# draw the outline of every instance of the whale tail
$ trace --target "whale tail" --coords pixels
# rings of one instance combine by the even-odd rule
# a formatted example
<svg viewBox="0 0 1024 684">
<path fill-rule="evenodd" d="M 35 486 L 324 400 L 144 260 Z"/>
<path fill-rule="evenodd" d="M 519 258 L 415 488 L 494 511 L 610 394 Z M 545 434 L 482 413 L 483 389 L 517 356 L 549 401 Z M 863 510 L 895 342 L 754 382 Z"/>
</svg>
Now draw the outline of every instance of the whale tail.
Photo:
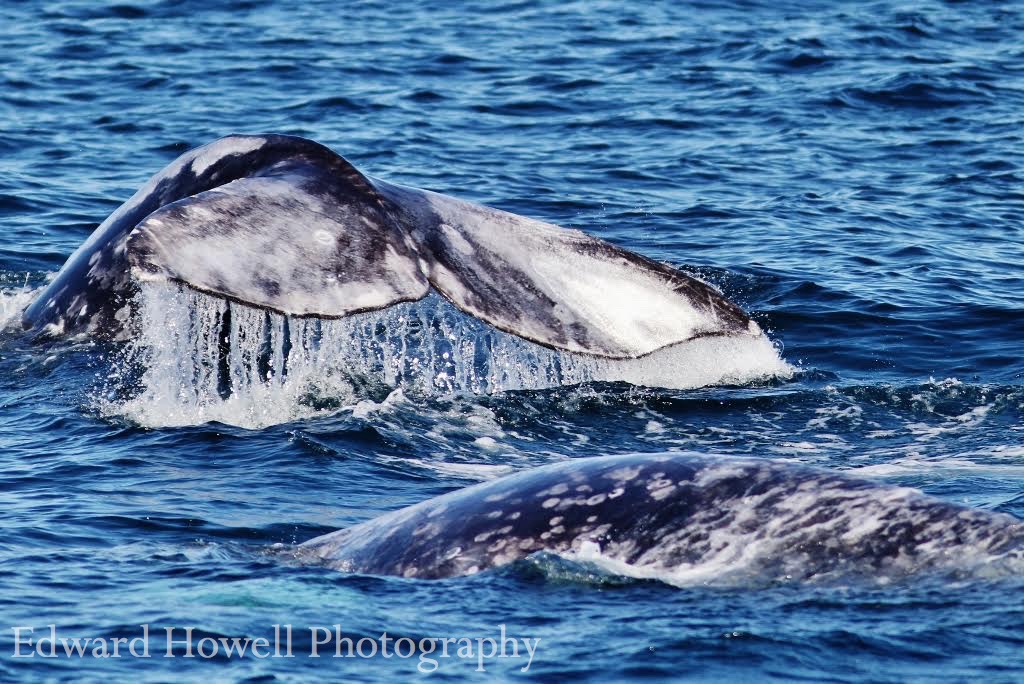
<svg viewBox="0 0 1024 684">
<path fill-rule="evenodd" d="M 459 309 L 501 330 L 550 348 L 614 359 L 637 358 L 677 343 L 708 336 L 760 336 L 760 328 L 712 286 L 679 271 L 576 231 L 442 195 L 368 178 L 328 148 L 300 137 L 270 135 L 231 136 L 181 155 L 109 217 L 71 257 L 23 316 L 24 327 L 47 335 L 86 331 L 123 336 L 125 306 L 139 281 L 174 280 L 202 292 L 292 316 L 337 318 L 424 298 L 433 288 Z"/>
<path fill-rule="evenodd" d="M 127 257 L 136 280 L 175 280 L 203 292 L 291 315 L 335 318 L 422 298 L 433 288 L 458 308 L 502 330 L 552 348 L 610 358 L 635 358 L 680 342 L 711 335 L 760 335 L 759 328 L 743 311 L 711 286 L 684 273 L 579 232 L 427 191 L 395 185 L 364 176 L 340 156 L 331 154 L 276 159 L 246 176 L 161 206 L 138 224 L 127 238 Z"/>
</svg>

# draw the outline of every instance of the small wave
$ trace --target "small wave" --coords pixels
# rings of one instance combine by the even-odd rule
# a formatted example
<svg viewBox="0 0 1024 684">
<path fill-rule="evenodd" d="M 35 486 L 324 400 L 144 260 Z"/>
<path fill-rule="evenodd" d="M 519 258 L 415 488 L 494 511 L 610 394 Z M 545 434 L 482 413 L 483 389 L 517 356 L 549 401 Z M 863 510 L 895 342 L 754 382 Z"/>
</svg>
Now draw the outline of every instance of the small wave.
<svg viewBox="0 0 1024 684">
<path fill-rule="evenodd" d="M 787 51 L 775 57 L 775 63 L 780 67 L 788 71 L 805 71 L 830 66 L 836 61 L 834 57 L 818 52 L 796 51 Z"/>
<path fill-rule="evenodd" d="M 957 107 L 967 105 L 985 104 L 991 101 L 991 97 L 979 89 L 948 80 L 908 74 L 904 74 L 873 85 L 847 88 L 839 93 L 831 104 L 850 106 L 865 105 L 925 110 Z"/>
<path fill-rule="evenodd" d="M 544 99 L 532 99 L 530 100 L 513 100 L 490 105 L 477 105 L 472 108 L 476 113 L 512 116 L 530 116 L 563 114 L 571 110 L 562 103 Z"/>
<path fill-rule="evenodd" d="M 499 331 L 460 312 L 438 296 L 373 312 L 334 320 L 289 317 L 203 295 L 179 284 L 144 284 L 135 304 L 137 335 L 120 360 L 100 407 L 104 413 L 123 415 L 145 426 L 187 425 L 213 421 L 254 428 L 300 419 L 356 405 L 361 399 L 385 397 L 396 388 L 418 395 L 479 394 L 538 389 L 600 381 L 623 381 L 638 385 L 685 389 L 722 384 L 739 385 L 780 376 L 789 377 L 793 371 L 767 337 L 702 338 L 667 348 L 639 359 L 611 360 L 552 350 Z"/>
</svg>

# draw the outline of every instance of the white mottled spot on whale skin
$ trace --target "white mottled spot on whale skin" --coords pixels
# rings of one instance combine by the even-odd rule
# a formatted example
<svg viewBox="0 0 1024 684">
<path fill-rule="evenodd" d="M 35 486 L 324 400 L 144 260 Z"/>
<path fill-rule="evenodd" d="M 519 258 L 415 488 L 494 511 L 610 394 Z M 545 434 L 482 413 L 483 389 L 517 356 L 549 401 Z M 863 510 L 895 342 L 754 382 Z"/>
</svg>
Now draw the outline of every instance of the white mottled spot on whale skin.
<svg viewBox="0 0 1024 684">
<path fill-rule="evenodd" d="M 113 318 L 123 324 L 127 323 L 131 316 L 132 312 L 130 306 L 121 306 L 114 314 Z"/>
<path fill-rule="evenodd" d="M 625 490 L 621 487 L 616 487 L 613 491 L 608 494 L 608 499 L 614 499 L 622 495 Z"/>
<path fill-rule="evenodd" d="M 641 473 L 641 466 L 625 466 L 611 471 L 605 476 L 606 478 L 622 482 L 633 480 Z"/>
<path fill-rule="evenodd" d="M 556 497 L 551 498 L 547 499 L 542 503 L 542 508 L 548 509 L 553 507 L 557 505 L 560 501 L 560 499 Z"/>
<path fill-rule="evenodd" d="M 413 536 L 423 536 L 432 537 L 436 536 L 441 530 L 440 526 L 436 523 L 430 522 L 419 526 L 412 532 Z"/>
<path fill-rule="evenodd" d="M 325 246 L 333 246 L 335 243 L 335 239 L 331 234 L 324 230 L 315 230 L 312 235 L 314 240 L 319 244 Z"/>
<path fill-rule="evenodd" d="M 547 489 L 538 492 L 537 497 L 539 498 L 543 497 L 556 496 L 566 493 L 569 488 L 565 483 L 559 483 Z"/>
<path fill-rule="evenodd" d="M 654 487 L 648 486 L 648 492 L 650 497 L 656 501 L 660 501 L 666 498 L 674 492 L 676 488 L 676 485 L 672 484 L 670 480 L 663 480 L 659 482 L 667 482 L 668 484 L 658 487 Z"/>
<path fill-rule="evenodd" d="M 503 511 L 499 510 L 488 512 L 485 517 L 489 519 L 495 519 L 501 517 Z"/>
<path fill-rule="evenodd" d="M 727 463 L 703 468 L 696 476 L 693 480 L 693 484 L 698 487 L 704 488 L 709 487 L 723 480 L 745 478 L 748 474 L 748 468 L 735 464 Z"/>
<path fill-rule="evenodd" d="M 253 136 L 236 136 L 216 141 L 200 148 L 191 163 L 191 169 L 194 174 L 201 175 L 212 165 L 225 157 L 245 154 L 260 149 L 266 142 L 265 138 Z"/>
<path fill-rule="evenodd" d="M 601 494 L 596 494 L 587 499 L 586 505 L 591 506 L 597 505 L 602 503 L 607 499 L 607 495 L 603 493 L 599 493 Z"/>
<path fill-rule="evenodd" d="M 475 250 L 472 244 L 467 240 L 463 236 L 459 230 L 447 224 L 441 223 L 440 228 L 449 244 L 457 251 L 466 256 L 473 256 Z"/>
<path fill-rule="evenodd" d="M 549 526 L 556 526 L 560 524 L 563 520 L 563 516 L 555 516 L 549 520 Z"/>
</svg>

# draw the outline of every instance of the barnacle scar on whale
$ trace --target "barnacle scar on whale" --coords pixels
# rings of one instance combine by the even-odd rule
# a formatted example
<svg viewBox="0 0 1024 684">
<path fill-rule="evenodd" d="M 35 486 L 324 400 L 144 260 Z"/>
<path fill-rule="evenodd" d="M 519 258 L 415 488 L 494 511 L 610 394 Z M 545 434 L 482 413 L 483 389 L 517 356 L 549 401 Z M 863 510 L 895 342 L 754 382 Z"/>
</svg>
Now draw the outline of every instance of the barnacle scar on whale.
<svg viewBox="0 0 1024 684">
<path fill-rule="evenodd" d="M 469 575 L 545 552 L 594 563 L 617 574 L 684 584 L 772 581 L 783 579 L 827 581 L 858 577 L 889 581 L 919 572 L 966 574 L 1019 574 L 1024 563 L 1024 522 L 1004 514 L 958 506 L 907 488 L 888 486 L 804 466 L 758 458 L 737 458 L 675 453 L 626 455 L 575 459 L 525 471 L 447 494 L 305 542 L 291 551 L 300 559 L 351 572 L 433 578 Z"/>
<path fill-rule="evenodd" d="M 230 136 L 185 153 L 160 172 L 98 227 L 24 313 L 23 327 L 41 335 L 88 333 L 116 337 L 125 333 L 126 306 L 142 282 L 172 281 L 223 299 L 294 317 L 340 318 L 422 299 L 435 290 L 456 308 L 504 332 L 553 349 L 609 359 L 634 359 L 685 341 L 708 337 L 761 338 L 759 326 L 713 287 L 682 272 L 579 232 L 432 192 L 393 184 L 362 174 L 338 154 L 313 141 L 284 135 Z"/>
</svg>

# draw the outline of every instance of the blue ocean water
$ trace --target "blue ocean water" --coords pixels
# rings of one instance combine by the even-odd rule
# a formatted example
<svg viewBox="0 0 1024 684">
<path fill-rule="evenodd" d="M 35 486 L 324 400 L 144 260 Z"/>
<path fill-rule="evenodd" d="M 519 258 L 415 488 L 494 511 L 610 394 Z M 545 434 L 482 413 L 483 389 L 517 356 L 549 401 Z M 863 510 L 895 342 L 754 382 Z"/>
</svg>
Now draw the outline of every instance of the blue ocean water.
<svg viewBox="0 0 1024 684">
<path fill-rule="evenodd" d="M 906 577 L 897 581 L 818 583 L 771 578 L 750 586 L 682 586 L 621 578 L 543 557 L 470 578 L 430 581 L 351 575 L 284 562 L 273 550 L 496 475 L 569 457 L 678 450 L 787 459 L 917 488 L 944 499 L 1024 517 L 1024 393 L 1020 362 L 1024 253 L 1024 7 L 1010 2 L 455 2 L 443 4 L 142 1 L 123 4 L 55 1 L 0 5 L 0 208 L 4 330 L 0 344 L 0 498 L 5 534 L 0 546 L 0 680 L 388 680 L 418 676 L 416 658 L 309 658 L 310 627 L 338 625 L 351 637 L 497 636 L 501 624 L 515 636 L 542 639 L 528 673 L 520 660 L 442 661 L 431 679 L 532 678 L 542 681 L 651 679 L 860 681 L 1019 680 L 1024 672 L 1024 581 L 1019 577 Z M 138 421 L 100 401 L 117 349 L 86 342 L 38 346 L 18 335 L 17 311 L 103 219 L 154 173 L 184 150 L 233 132 L 279 132 L 316 138 L 376 177 L 440 191 L 589 232 L 632 250 L 698 272 L 753 314 L 797 370 L 793 377 L 741 386 L 666 391 L 611 383 L 483 396 L 433 396 L 347 405 L 253 429 L 226 422 Z M 145 623 L 154 631 L 152 658 L 14 658 L 14 626 L 31 626 L 41 636 L 52 623 L 67 637 L 136 637 Z M 163 658 L 163 629 L 195 627 L 195 635 L 269 637 L 282 624 L 294 625 L 296 658 Z"/>
</svg>

